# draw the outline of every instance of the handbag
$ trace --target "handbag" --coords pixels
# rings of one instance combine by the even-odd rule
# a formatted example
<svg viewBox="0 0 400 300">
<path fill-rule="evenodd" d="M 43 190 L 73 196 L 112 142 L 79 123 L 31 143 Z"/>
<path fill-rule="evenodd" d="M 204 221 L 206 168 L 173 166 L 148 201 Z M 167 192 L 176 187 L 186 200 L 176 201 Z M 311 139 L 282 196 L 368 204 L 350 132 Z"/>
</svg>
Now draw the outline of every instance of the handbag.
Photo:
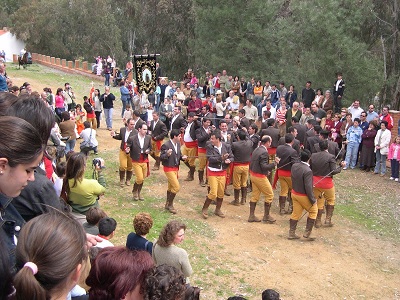
<svg viewBox="0 0 400 300">
<path fill-rule="evenodd" d="M 87 151 L 88 153 L 91 149 L 92 151 L 94 146 L 91 143 L 92 130 L 91 128 L 89 139 L 88 141 L 84 140 L 86 141 L 81 142 L 80 147 L 81 152 L 87 153 Z"/>
</svg>

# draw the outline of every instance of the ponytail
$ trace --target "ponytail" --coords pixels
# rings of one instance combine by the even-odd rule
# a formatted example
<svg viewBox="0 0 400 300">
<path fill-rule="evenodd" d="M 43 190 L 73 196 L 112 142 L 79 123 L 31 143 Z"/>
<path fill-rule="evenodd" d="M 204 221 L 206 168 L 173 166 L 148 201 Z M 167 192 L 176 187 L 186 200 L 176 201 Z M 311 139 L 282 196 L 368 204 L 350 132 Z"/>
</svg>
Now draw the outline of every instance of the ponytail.
<svg viewBox="0 0 400 300">
<path fill-rule="evenodd" d="M 37 280 L 35 276 L 40 276 L 40 271 L 39 269 L 38 274 L 34 275 L 33 271 L 29 267 L 25 266 L 15 275 L 14 280 L 14 285 L 17 292 L 16 295 L 16 300 L 34 299 L 37 300 L 46 300 L 47 296 L 46 291 Z"/>
</svg>

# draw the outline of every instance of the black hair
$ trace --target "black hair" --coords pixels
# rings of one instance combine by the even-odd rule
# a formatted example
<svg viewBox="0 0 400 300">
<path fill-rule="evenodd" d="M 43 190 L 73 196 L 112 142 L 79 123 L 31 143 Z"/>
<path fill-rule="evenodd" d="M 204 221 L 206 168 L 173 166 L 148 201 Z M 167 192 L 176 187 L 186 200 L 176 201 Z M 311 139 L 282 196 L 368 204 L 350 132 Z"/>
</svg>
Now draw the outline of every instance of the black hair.
<svg viewBox="0 0 400 300">
<path fill-rule="evenodd" d="M 300 158 L 302 162 L 306 162 L 310 159 L 311 155 L 311 152 L 307 149 L 303 149 L 305 150 L 302 150 L 300 154 Z"/>
<path fill-rule="evenodd" d="M 289 143 L 293 142 L 294 138 L 294 135 L 291 133 L 287 133 L 285 136 L 285 143 Z"/>
<path fill-rule="evenodd" d="M 211 136 L 215 136 L 216 139 L 221 140 L 221 134 L 220 130 L 216 130 L 212 132 L 211 135 Z"/>
<path fill-rule="evenodd" d="M 179 136 L 180 132 L 180 130 L 176 129 L 172 129 L 170 133 L 170 138 L 173 139 L 175 137 Z"/>
<path fill-rule="evenodd" d="M 319 143 L 319 147 L 321 151 L 327 150 L 328 148 L 328 140 L 324 139 L 323 141 L 322 139 Z"/>
<path fill-rule="evenodd" d="M 239 139 L 241 140 L 245 140 L 247 135 L 245 131 L 242 129 L 240 130 L 238 130 L 237 133 Z"/>
<path fill-rule="evenodd" d="M 274 126 L 275 122 L 275 119 L 271 118 L 269 119 L 267 119 L 267 123 L 268 127 Z"/>
<path fill-rule="evenodd" d="M 99 234 L 105 236 L 109 236 L 115 230 L 117 226 L 117 221 L 116 223 L 115 219 L 109 217 L 105 217 L 100 220 L 98 224 L 99 230 Z"/>
<path fill-rule="evenodd" d="M 279 300 L 280 298 L 280 297 L 279 293 L 274 290 L 270 289 L 266 289 L 268 290 L 264 290 L 262 294 L 262 300 Z"/>
</svg>

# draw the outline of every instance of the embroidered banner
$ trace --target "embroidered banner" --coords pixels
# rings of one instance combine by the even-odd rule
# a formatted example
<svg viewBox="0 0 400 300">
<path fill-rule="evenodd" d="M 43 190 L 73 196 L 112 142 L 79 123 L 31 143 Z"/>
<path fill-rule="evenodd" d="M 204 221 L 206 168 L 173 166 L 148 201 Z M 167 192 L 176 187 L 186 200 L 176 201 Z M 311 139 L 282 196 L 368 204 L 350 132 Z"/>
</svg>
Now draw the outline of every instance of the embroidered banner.
<svg viewBox="0 0 400 300">
<path fill-rule="evenodd" d="M 137 84 L 139 93 L 142 93 L 144 90 L 148 95 L 152 87 L 155 92 L 156 86 L 156 55 L 134 55 L 134 65 Z"/>
</svg>

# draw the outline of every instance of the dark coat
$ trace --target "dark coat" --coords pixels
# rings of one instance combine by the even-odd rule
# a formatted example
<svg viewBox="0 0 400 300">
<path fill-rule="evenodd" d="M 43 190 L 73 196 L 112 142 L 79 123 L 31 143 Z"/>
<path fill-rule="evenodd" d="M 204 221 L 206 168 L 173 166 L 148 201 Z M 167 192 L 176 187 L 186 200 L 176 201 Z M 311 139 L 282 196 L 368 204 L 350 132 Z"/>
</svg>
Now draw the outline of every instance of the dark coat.
<svg viewBox="0 0 400 300">
<path fill-rule="evenodd" d="M 274 163 L 269 164 L 269 157 L 267 149 L 263 146 L 259 146 L 258 148 L 254 150 L 252 154 L 250 166 L 250 170 L 255 173 L 267 175 L 274 169 L 275 165 Z"/>
</svg>

